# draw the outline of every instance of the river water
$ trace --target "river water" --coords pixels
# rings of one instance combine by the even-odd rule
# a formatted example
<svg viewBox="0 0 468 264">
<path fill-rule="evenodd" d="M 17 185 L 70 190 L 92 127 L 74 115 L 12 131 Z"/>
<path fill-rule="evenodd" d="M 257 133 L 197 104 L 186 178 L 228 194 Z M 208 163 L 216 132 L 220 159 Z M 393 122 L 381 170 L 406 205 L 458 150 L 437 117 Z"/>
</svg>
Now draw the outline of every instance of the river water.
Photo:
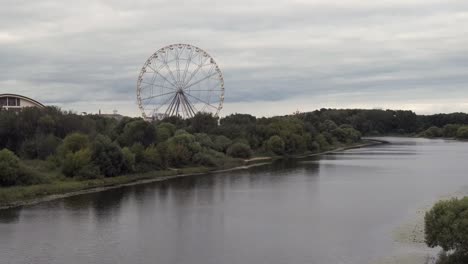
<svg viewBox="0 0 468 264">
<path fill-rule="evenodd" d="M 452 141 L 405 138 L 386 138 L 391 144 L 358 149 L 307 159 L 282 161 L 248 170 L 221 174 L 187 177 L 167 181 L 121 188 L 93 194 L 87 194 L 19 208 L 0 211 L 0 264 L 16 263 L 59 264 L 97 263 L 220 264 L 365 264 L 403 252 L 415 252 L 424 247 L 397 242 L 394 231 L 415 216 L 417 211 L 431 204 L 445 195 L 457 192 L 468 184 L 468 143 Z"/>
</svg>

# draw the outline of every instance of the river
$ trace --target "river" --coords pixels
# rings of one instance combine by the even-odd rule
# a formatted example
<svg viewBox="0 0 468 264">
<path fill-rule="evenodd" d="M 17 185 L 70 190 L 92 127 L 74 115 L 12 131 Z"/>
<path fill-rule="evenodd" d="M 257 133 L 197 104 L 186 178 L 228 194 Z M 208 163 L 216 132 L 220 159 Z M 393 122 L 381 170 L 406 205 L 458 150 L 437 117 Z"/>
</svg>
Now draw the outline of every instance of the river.
<svg viewBox="0 0 468 264">
<path fill-rule="evenodd" d="M 318 157 L 296 160 L 285 160 L 247 170 L 220 174 L 187 177 L 141 185 L 131 186 L 0 211 L 0 264 L 28 263 L 43 264 L 113 263 L 206 264 L 355 264 L 376 263 L 389 257 L 397 258 L 403 254 L 433 254 L 421 244 L 398 241 L 398 229 L 420 216 L 422 208 L 426 208 L 440 198 L 463 190 L 468 184 L 468 143 L 446 140 L 433 140 L 409 138 L 385 138 L 390 144 L 350 150 Z"/>
</svg>

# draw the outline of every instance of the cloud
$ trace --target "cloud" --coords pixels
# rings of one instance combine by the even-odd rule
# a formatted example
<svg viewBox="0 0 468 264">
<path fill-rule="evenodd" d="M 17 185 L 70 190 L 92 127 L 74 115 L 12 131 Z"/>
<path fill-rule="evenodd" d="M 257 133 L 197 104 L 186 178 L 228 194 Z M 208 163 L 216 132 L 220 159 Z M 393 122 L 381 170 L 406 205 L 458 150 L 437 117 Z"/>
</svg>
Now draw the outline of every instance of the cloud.
<svg viewBox="0 0 468 264">
<path fill-rule="evenodd" d="M 171 43 L 190 43 L 206 50 L 214 57 L 225 75 L 226 105 L 223 114 L 234 112 L 248 112 L 259 115 L 273 112 L 259 109 L 258 105 L 291 112 L 298 108 L 312 110 L 318 107 L 369 107 L 388 106 L 416 110 L 424 113 L 442 111 L 467 111 L 468 84 L 468 2 L 452 0 L 398 0 L 376 1 L 369 0 L 237 1 L 204 1 L 105 0 L 61 1 L 3 0 L 0 15 L 0 91 L 21 93 L 47 103 L 78 111 L 97 112 L 99 108 L 110 112 L 116 108 L 123 114 L 138 115 L 135 91 L 136 80 L 143 63 L 156 50 Z"/>
</svg>

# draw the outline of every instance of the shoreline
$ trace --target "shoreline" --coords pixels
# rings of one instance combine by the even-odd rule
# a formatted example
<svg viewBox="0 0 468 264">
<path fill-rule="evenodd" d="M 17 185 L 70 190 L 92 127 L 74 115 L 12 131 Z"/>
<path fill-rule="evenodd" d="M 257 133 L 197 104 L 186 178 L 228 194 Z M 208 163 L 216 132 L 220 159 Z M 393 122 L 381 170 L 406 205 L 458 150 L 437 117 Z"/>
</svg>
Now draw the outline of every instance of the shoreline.
<svg viewBox="0 0 468 264">
<path fill-rule="evenodd" d="M 130 186 L 152 183 L 190 176 L 217 174 L 242 170 L 247 170 L 253 167 L 261 166 L 270 164 L 274 161 L 280 159 L 294 158 L 294 159 L 320 156 L 335 153 L 353 149 L 368 147 L 389 143 L 388 141 L 372 139 L 364 139 L 359 144 L 350 146 L 340 147 L 335 149 L 317 153 L 292 156 L 260 157 L 244 160 L 244 164 L 230 168 L 222 169 L 206 169 L 206 171 L 183 173 L 184 169 L 178 169 L 174 171 L 177 174 L 170 175 L 169 171 L 162 171 L 163 175 L 159 176 L 157 175 L 157 171 L 146 173 L 139 177 L 137 175 L 134 179 L 130 178 L 135 175 L 124 175 L 113 178 L 117 181 L 120 179 L 124 182 L 111 183 L 113 182 L 106 182 L 104 178 L 102 184 L 95 180 L 96 185 L 87 187 L 88 186 L 79 187 L 75 190 L 60 192 L 53 194 L 45 194 L 41 196 L 39 193 L 37 197 L 22 200 L 22 199 L 12 201 L 0 206 L 0 210 L 3 210 L 32 205 L 79 195 L 94 193 Z M 24 188 L 31 187 L 29 186 L 24 186 Z M 202 170 L 202 167 L 196 168 Z M 107 178 L 111 181 L 112 181 L 112 178 Z M 182 171 L 181 175 L 178 171 Z M 14 188 L 22 188 L 22 186 Z M 86 183 L 85 181 L 81 183 Z"/>
</svg>

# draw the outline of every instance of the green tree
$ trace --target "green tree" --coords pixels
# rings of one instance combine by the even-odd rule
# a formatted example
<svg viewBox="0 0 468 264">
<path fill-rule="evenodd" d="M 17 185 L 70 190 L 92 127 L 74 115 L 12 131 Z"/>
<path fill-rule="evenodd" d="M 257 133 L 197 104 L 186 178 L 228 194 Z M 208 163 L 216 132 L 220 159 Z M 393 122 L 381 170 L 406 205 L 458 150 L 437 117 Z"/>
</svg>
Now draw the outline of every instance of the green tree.
<svg viewBox="0 0 468 264">
<path fill-rule="evenodd" d="M 75 152 L 71 152 L 67 153 L 63 161 L 62 168 L 62 172 L 65 176 L 72 177 L 76 176 L 86 178 L 94 178 L 99 175 L 99 171 L 95 165 L 91 163 L 92 154 L 90 148 L 85 148 Z"/>
<path fill-rule="evenodd" d="M 228 138 L 225 136 L 221 135 L 219 136 L 215 136 L 214 141 L 214 149 L 220 152 L 226 152 L 227 148 L 232 144 L 232 141 Z"/>
<path fill-rule="evenodd" d="M 145 146 L 148 146 L 156 141 L 156 128 L 150 123 L 140 119 L 126 123 L 125 127 L 123 128 L 123 132 L 118 137 L 118 142 L 123 146 L 131 146 L 135 143 L 140 143 Z"/>
<path fill-rule="evenodd" d="M 445 251 L 453 251 L 456 253 L 466 257 L 468 256 L 468 197 L 461 199 L 453 199 L 436 203 L 430 211 L 425 214 L 425 238 L 426 244 L 430 247 L 435 247 L 440 246 Z"/>
<path fill-rule="evenodd" d="M 280 155 L 284 154 L 285 148 L 285 144 L 281 137 L 275 135 L 275 136 L 270 137 L 268 141 L 267 142 L 267 146 L 268 150 L 278 155 Z"/>
<path fill-rule="evenodd" d="M 457 137 L 457 134 L 458 130 L 461 126 L 457 124 L 448 124 L 443 127 L 443 135 L 444 137 L 453 138 Z"/>
<path fill-rule="evenodd" d="M 144 152 L 144 156 L 143 160 L 146 170 L 149 170 L 160 169 L 164 167 L 162 158 L 158 148 L 156 146 L 152 145 L 147 148 Z"/>
<path fill-rule="evenodd" d="M 443 135 L 443 130 L 441 128 L 434 126 L 431 127 L 421 133 L 421 136 L 425 137 L 430 138 L 442 137 Z"/>
<path fill-rule="evenodd" d="M 246 159 L 251 157 L 252 155 L 252 151 L 250 147 L 250 146 L 247 145 L 242 143 L 233 143 L 227 150 L 227 155 L 228 155 L 235 158 L 242 158 Z"/>
<path fill-rule="evenodd" d="M 468 139 L 468 126 L 463 126 L 459 128 L 457 132 L 457 138 L 462 139 Z"/>
<path fill-rule="evenodd" d="M 7 186 L 17 184 L 20 171 L 20 161 L 18 157 L 11 151 L 7 149 L 4 149 L 0 151 L 0 185 L 5 186 Z"/>
<path fill-rule="evenodd" d="M 209 133 L 216 129 L 218 122 L 218 118 L 213 116 L 211 113 L 206 113 L 200 112 L 190 119 L 190 124 L 192 129 L 194 133 Z"/>
<path fill-rule="evenodd" d="M 62 143 L 62 144 L 59 151 L 63 156 L 70 152 L 73 153 L 78 151 L 82 149 L 88 148 L 90 145 L 88 136 L 84 134 L 80 133 L 76 132 L 78 133 L 73 133 L 66 136 Z"/>
<path fill-rule="evenodd" d="M 24 166 L 21 162 L 19 158 L 11 151 L 7 149 L 0 150 L 0 186 L 4 186 L 37 184 L 43 182 L 41 175 L 37 172 Z"/>
<path fill-rule="evenodd" d="M 121 149 L 117 143 L 111 141 L 108 137 L 101 135 L 97 135 L 93 143 L 92 152 L 92 159 L 94 164 L 98 166 L 100 171 L 104 176 L 109 177 L 120 175 L 123 172 L 125 172 L 125 165 L 124 156 Z"/>
<path fill-rule="evenodd" d="M 174 135 L 174 134 L 176 130 L 176 126 L 170 123 L 166 123 L 164 122 L 159 124 L 158 124 L 156 128 L 157 141 L 159 142 L 163 142 L 167 140 Z"/>
<path fill-rule="evenodd" d="M 124 170 L 127 172 L 131 172 L 135 171 L 136 160 L 136 156 L 128 147 L 124 147 L 122 150 L 122 152 L 124 159 Z"/>
</svg>

